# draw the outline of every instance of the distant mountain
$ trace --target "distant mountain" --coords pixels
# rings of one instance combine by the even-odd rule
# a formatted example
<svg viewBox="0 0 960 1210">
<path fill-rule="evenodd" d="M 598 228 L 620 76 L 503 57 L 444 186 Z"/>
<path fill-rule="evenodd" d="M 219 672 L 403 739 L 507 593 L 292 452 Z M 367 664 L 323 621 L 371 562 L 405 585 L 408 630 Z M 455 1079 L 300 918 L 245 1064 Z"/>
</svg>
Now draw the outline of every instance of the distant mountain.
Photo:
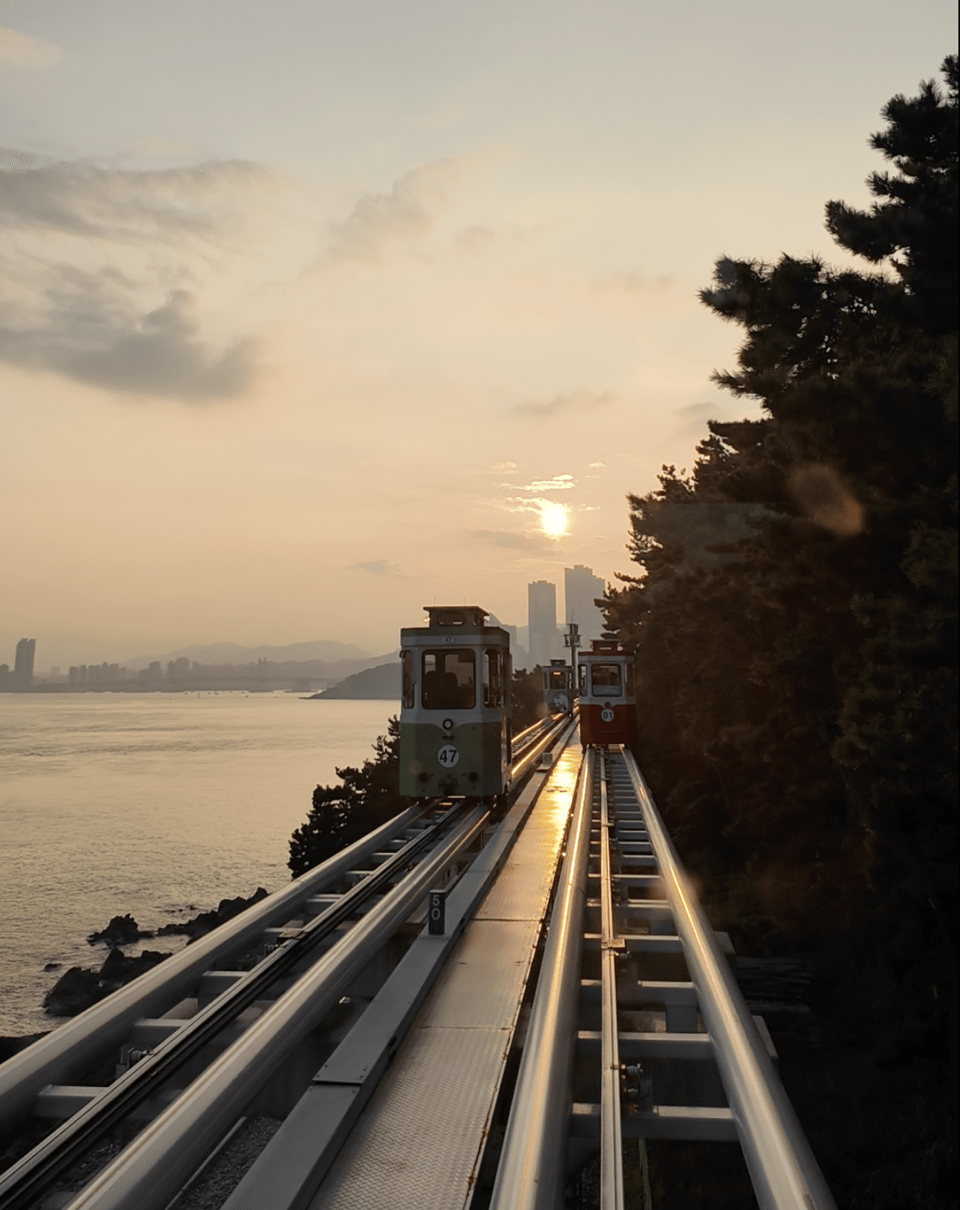
<svg viewBox="0 0 960 1210">
<path fill-rule="evenodd" d="M 313 696 L 317 699 L 374 699 L 399 701 L 401 690 L 401 671 L 399 659 L 392 662 L 376 666 L 346 677 L 343 681 Z"/>
<path fill-rule="evenodd" d="M 148 667 L 151 662 L 158 661 L 162 664 L 184 657 L 202 664 L 219 665 L 256 663 L 260 658 L 279 663 L 319 660 L 329 663 L 347 660 L 365 660 L 371 658 L 369 652 L 354 645 L 328 640 L 315 640 L 280 646 L 272 645 L 245 647 L 235 643 L 219 643 L 186 647 L 164 653 L 139 656 L 122 662 L 124 666 L 135 670 Z"/>
</svg>

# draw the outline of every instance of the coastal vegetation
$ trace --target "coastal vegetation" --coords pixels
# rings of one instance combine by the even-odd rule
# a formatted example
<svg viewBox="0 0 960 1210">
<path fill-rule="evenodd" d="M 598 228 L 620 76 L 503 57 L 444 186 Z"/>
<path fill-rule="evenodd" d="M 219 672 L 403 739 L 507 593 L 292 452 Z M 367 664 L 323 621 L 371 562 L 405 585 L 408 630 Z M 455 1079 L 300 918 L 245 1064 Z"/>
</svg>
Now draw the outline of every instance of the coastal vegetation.
<svg viewBox="0 0 960 1210">
<path fill-rule="evenodd" d="M 609 631 L 636 650 L 640 761 L 686 863 L 698 880 L 715 928 L 730 930 L 741 951 L 766 956 L 802 954 L 812 974 L 816 1030 L 779 1036 L 784 1077 L 840 1205 L 941 1206 L 951 1194 L 956 1104 L 956 784 L 957 58 L 943 63 L 946 87 L 924 82 L 916 98 L 894 97 L 883 111 L 888 126 L 870 141 L 892 165 L 867 182 L 875 200 L 867 212 L 828 202 L 826 227 L 863 268 L 831 268 L 818 259 L 782 256 L 776 264 L 722 259 L 702 302 L 744 332 L 736 370 L 714 376 L 732 395 L 760 402 L 761 419 L 711 423 L 690 474 L 664 466 L 658 491 L 630 498 L 631 557 L 639 568 L 604 600 Z M 737 520 L 702 556 L 698 518 L 711 511 Z"/>
</svg>

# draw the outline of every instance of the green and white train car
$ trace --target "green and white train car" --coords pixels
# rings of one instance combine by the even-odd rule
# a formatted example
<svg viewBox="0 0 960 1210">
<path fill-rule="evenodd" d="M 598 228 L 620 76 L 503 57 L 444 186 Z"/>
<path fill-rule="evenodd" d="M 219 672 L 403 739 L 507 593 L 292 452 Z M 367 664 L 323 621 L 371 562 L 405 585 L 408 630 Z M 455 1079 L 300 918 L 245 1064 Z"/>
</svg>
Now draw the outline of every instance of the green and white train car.
<svg viewBox="0 0 960 1210">
<path fill-rule="evenodd" d="M 509 789 L 511 756 L 509 711 L 510 703 L 511 667 L 508 632 L 499 626 L 484 625 L 488 612 L 474 606 L 424 607 L 429 619 L 426 627 L 401 629 L 402 695 L 400 722 L 400 794 L 413 797 L 488 797 L 506 793 Z"/>
</svg>

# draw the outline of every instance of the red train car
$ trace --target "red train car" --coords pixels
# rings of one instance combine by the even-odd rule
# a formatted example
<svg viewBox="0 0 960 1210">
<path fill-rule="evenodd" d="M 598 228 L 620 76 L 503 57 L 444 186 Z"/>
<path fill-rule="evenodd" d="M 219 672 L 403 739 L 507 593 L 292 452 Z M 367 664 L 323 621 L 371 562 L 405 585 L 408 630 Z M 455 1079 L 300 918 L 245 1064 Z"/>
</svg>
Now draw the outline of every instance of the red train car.
<svg viewBox="0 0 960 1210">
<path fill-rule="evenodd" d="M 615 640 L 593 640 L 590 650 L 579 654 L 579 702 L 581 743 L 585 746 L 591 744 L 632 744 L 636 735 L 636 709 L 633 673 L 633 656 Z"/>
</svg>

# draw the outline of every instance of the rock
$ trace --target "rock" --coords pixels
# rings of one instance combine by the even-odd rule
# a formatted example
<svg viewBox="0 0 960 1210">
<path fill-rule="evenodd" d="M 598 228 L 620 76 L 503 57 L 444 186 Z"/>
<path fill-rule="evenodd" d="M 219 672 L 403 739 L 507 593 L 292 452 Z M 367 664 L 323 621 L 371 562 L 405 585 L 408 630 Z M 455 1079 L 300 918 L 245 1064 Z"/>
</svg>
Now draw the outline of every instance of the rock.
<svg viewBox="0 0 960 1210">
<path fill-rule="evenodd" d="M 115 990 L 129 982 L 170 956 L 170 952 L 145 951 L 136 957 L 127 957 L 119 949 L 113 948 L 97 974 L 100 984 L 108 991 Z"/>
<path fill-rule="evenodd" d="M 87 938 L 88 944 L 92 945 L 102 941 L 112 946 L 130 944 L 140 939 L 141 935 L 137 922 L 130 914 L 122 916 L 114 916 L 104 930 L 90 934 Z"/>
<path fill-rule="evenodd" d="M 237 897 L 233 899 L 223 899 L 218 906 L 217 913 L 221 923 L 234 917 L 250 906 L 267 897 L 267 892 L 263 887 L 258 887 L 254 894 L 248 899 Z"/>
<path fill-rule="evenodd" d="M 190 920 L 161 926 L 157 931 L 157 936 L 172 935 L 186 935 L 193 939 L 203 935 L 218 926 L 221 921 L 216 911 L 208 911 L 199 914 Z"/>
<path fill-rule="evenodd" d="M 268 892 L 260 886 L 250 898 L 239 897 L 232 899 L 222 899 L 215 911 L 202 912 L 192 919 L 184 922 L 164 925 L 157 930 L 157 936 L 166 935 L 183 934 L 188 936 L 191 941 L 207 933 L 267 896 Z"/>
<path fill-rule="evenodd" d="M 45 964 L 43 968 L 44 972 L 49 972 L 54 970 L 61 969 L 62 963 L 52 961 Z"/>
<path fill-rule="evenodd" d="M 78 967 L 71 967 L 61 977 L 44 999 L 43 1006 L 47 1013 L 54 1016 L 72 1017 L 83 1011 L 101 999 L 107 992 L 101 987 L 99 973 Z"/>
</svg>

